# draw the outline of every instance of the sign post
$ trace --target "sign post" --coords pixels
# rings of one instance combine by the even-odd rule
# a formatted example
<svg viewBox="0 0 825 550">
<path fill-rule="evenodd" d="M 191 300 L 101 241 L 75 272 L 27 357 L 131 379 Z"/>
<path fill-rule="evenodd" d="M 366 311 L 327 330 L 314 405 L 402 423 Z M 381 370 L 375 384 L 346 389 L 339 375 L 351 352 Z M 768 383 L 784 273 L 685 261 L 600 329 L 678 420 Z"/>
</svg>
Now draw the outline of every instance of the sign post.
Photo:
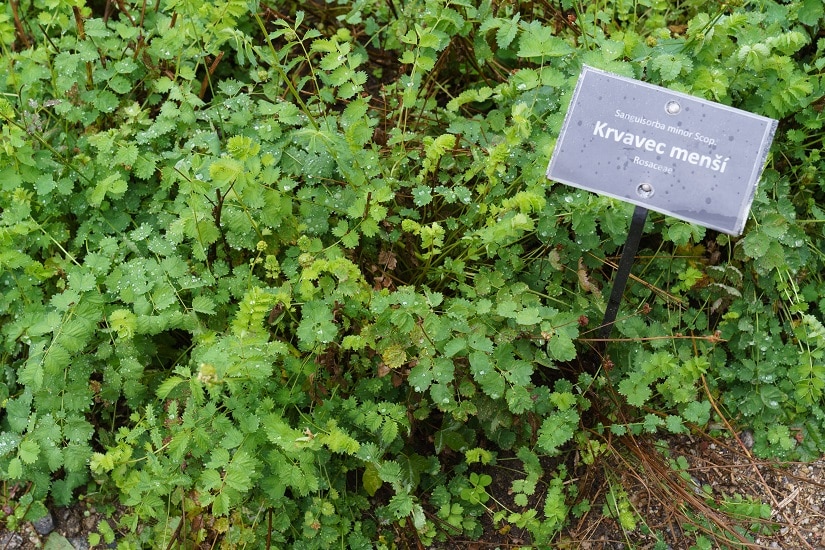
<svg viewBox="0 0 825 550">
<path fill-rule="evenodd" d="M 610 334 L 639 243 L 648 209 L 735 236 L 742 234 L 777 124 L 775 120 L 678 92 L 584 66 L 579 78 L 547 171 L 549 179 L 634 204 L 636 208 L 606 311 L 601 337 L 607 340 Z"/>
</svg>

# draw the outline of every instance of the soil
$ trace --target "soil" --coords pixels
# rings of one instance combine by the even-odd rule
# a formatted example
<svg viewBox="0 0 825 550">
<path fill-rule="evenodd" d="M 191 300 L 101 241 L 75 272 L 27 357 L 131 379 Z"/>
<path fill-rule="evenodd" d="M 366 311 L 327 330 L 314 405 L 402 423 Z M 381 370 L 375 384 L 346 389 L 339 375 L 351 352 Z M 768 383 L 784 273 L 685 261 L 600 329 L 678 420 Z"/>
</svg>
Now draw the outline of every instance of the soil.
<svg viewBox="0 0 825 550">
<path fill-rule="evenodd" d="M 574 457 L 569 467 L 575 474 L 581 498 L 588 498 L 592 504 L 589 512 L 573 522 L 554 544 L 554 548 L 592 550 L 665 548 L 675 550 L 687 550 L 696 543 L 698 534 L 713 542 L 711 548 L 757 548 L 784 550 L 812 549 L 825 550 L 825 458 L 809 463 L 781 463 L 760 461 L 749 454 L 746 433 L 739 440 L 684 437 L 667 440 L 665 454 L 651 441 L 619 441 L 593 465 L 583 465 Z M 51 548 L 88 550 L 88 535 L 96 530 L 98 522 L 110 520 L 89 506 L 79 504 L 72 507 L 52 509 L 49 522 L 25 523 L 15 534 L 0 529 L 0 550 L 25 550 L 41 548 L 48 542 Z M 479 541 L 452 538 L 438 548 L 477 550 L 498 548 L 509 549 L 531 547 L 529 533 L 510 526 L 493 525 L 490 517 L 484 520 L 485 533 Z M 633 530 L 623 529 L 617 520 L 605 513 L 606 494 L 617 486 L 623 487 L 632 506 L 642 519 Z M 494 501 L 515 510 L 509 490 L 513 480 L 521 477 L 520 472 L 494 467 L 490 472 L 494 481 L 488 489 Z M 718 513 L 720 503 L 746 502 L 767 503 L 771 512 L 764 518 L 742 517 L 739 521 Z M 688 467 L 680 472 L 670 467 L 664 454 L 674 461 L 684 458 Z M 751 532 L 752 543 L 736 541 L 736 527 Z M 539 490 L 530 505 L 542 510 L 545 495 Z M 556 465 L 548 463 L 545 471 L 551 471 Z M 693 510 L 693 519 L 683 512 Z"/>
<path fill-rule="evenodd" d="M 641 466 L 637 460 L 635 464 L 623 463 L 622 485 L 626 488 L 630 501 L 647 524 L 627 533 L 616 521 L 602 513 L 603 497 L 592 507 L 592 511 L 567 532 L 572 548 L 590 549 L 615 548 L 653 549 L 658 538 L 645 532 L 657 533 L 668 549 L 686 550 L 695 544 L 698 533 L 713 543 L 707 548 L 759 548 L 785 550 L 812 549 L 825 550 L 825 458 L 809 463 L 780 463 L 761 461 L 752 456 L 741 440 L 747 441 L 747 437 L 740 437 L 740 441 L 683 437 L 670 440 L 667 444 L 671 460 L 683 456 L 688 466 L 683 476 L 669 468 L 669 482 L 663 481 L 667 475 L 657 469 L 667 464 Z M 741 516 L 739 521 L 718 514 L 717 509 L 725 503 L 747 503 L 749 498 L 754 502 L 767 504 L 768 517 L 760 519 Z M 747 544 L 732 536 L 736 527 L 752 533 L 753 541 Z M 705 532 L 714 520 L 730 529 L 723 535 Z M 694 521 L 689 520 L 682 511 L 687 508 L 697 513 Z M 669 483 L 681 484 L 682 491 L 676 490 Z M 602 492 L 606 492 L 608 483 L 603 483 Z M 716 506 L 706 506 L 712 500 Z"/>
</svg>

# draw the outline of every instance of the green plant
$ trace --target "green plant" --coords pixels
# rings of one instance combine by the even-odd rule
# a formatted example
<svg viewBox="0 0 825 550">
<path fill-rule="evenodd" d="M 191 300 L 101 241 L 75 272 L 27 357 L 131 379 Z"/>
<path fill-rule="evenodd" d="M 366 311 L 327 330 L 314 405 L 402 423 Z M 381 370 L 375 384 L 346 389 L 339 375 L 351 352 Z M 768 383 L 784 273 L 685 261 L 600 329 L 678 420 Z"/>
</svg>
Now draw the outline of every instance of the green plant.
<svg viewBox="0 0 825 550">
<path fill-rule="evenodd" d="M 391 546 L 410 536 L 422 543 L 483 534 L 483 516 L 527 530 L 538 544 L 550 544 L 573 516 L 592 508 L 574 487 L 566 460 L 576 452 L 592 464 L 611 450 L 603 435 L 683 433 L 723 416 L 755 427 L 757 455 L 809 458 L 823 449 L 823 213 L 821 4 L 807 0 L 731 2 L 708 9 L 698 2 L 564 2 L 517 5 L 465 0 L 309 3 L 237 1 L 94 4 L 38 1 L 6 3 L 0 16 L 0 209 L 0 364 L 0 471 L 8 482 L 31 487 L 17 499 L 9 526 L 86 492 L 116 498 L 126 508 L 115 529 L 124 545 L 213 544 L 310 548 Z M 612 261 L 626 237 L 629 207 L 546 181 L 544 171 L 582 62 L 783 119 L 746 234 L 738 240 L 658 216 L 651 218 L 623 313 L 602 364 L 592 368 L 588 340 L 604 311 Z M 514 507 L 498 503 L 488 471 L 502 453 L 514 453 L 524 477 L 513 481 Z M 632 530 L 635 521 L 618 483 L 606 508 Z"/>
</svg>

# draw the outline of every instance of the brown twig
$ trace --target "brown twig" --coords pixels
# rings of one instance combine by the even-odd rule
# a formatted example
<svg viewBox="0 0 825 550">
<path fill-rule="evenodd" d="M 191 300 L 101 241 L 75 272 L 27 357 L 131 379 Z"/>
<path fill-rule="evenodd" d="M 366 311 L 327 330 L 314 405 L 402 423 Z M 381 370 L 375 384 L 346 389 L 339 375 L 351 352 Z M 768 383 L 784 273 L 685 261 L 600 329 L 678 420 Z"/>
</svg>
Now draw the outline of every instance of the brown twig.
<svg viewBox="0 0 825 550">
<path fill-rule="evenodd" d="M 203 99 L 208 88 L 211 78 L 224 55 L 224 52 L 219 52 L 218 54 L 211 64 L 207 69 L 207 71 L 203 78 L 200 90 L 198 95 L 199 99 Z"/>
<path fill-rule="evenodd" d="M 76 5 L 72 7 L 78 33 L 78 37 L 81 41 L 86 39 L 84 18 L 80 10 Z M 92 65 L 90 61 L 86 61 L 87 85 L 91 90 L 94 86 Z"/>
<path fill-rule="evenodd" d="M 712 335 L 706 335 L 702 336 L 692 335 L 686 335 L 680 334 L 659 336 L 630 338 L 578 338 L 575 340 L 582 342 L 642 342 L 668 340 L 682 340 L 705 341 L 715 344 L 728 341 L 721 338 L 722 337 L 715 333 Z"/>
<path fill-rule="evenodd" d="M 15 27 L 18 39 L 21 41 L 25 49 L 27 49 L 32 45 L 28 38 L 19 16 L 18 5 L 18 0 L 10 0 L 10 4 L 12 11 Z"/>
<path fill-rule="evenodd" d="M 125 14 L 132 24 L 134 27 L 135 23 L 135 22 L 133 18 L 127 8 L 123 0 L 115 0 L 117 1 L 118 9 L 124 14 Z"/>
</svg>

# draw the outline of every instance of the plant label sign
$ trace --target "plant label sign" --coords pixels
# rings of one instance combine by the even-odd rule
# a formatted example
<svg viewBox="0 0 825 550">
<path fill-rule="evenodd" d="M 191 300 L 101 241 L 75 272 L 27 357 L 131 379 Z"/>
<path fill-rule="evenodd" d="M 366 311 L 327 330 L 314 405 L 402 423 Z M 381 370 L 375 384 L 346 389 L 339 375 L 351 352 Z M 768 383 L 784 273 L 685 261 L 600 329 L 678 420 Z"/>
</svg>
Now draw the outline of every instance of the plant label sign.
<svg viewBox="0 0 825 550">
<path fill-rule="evenodd" d="M 775 120 L 671 90 L 585 66 L 578 81 L 547 171 L 547 177 L 553 180 L 615 198 L 732 235 L 742 233 L 777 124 Z"/>
</svg>

